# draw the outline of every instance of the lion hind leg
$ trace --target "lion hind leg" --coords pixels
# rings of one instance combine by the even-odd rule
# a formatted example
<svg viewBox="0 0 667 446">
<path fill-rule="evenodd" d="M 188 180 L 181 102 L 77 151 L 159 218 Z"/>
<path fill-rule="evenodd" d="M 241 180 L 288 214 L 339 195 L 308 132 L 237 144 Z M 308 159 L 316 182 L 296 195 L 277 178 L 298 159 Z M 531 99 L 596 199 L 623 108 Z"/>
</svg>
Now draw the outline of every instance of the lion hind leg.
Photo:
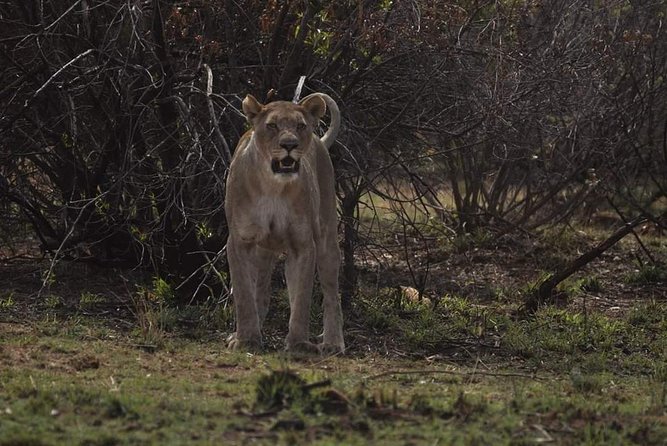
<svg viewBox="0 0 667 446">
<path fill-rule="evenodd" d="M 345 349 L 343 334 L 343 318 L 341 304 L 338 292 L 338 282 L 340 259 L 340 252 L 334 237 L 333 242 L 318 247 L 318 262 L 317 264 L 319 280 L 322 288 L 323 298 L 323 327 L 322 342 L 320 346 L 320 350 L 322 354 L 328 354 L 343 353 Z"/>
</svg>

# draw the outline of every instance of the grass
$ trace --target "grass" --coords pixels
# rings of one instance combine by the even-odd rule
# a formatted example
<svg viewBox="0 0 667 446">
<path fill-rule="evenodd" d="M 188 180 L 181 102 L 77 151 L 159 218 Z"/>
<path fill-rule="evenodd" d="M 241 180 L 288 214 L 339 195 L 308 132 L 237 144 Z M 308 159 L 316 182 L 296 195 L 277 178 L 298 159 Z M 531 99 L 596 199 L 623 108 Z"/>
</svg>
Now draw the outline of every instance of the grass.
<svg viewBox="0 0 667 446">
<path fill-rule="evenodd" d="M 630 284 L 647 284 L 663 282 L 667 282 L 667 269 L 661 265 L 643 265 L 639 268 L 626 276 L 626 282 Z"/>
<path fill-rule="evenodd" d="M 89 333 L 71 334 L 64 330 L 53 334 L 50 322 L 47 329 L 52 335 L 44 338 L 38 325 L 35 330 L 13 332 L 3 338 L 2 362 L 13 364 L 0 372 L 0 406 L 5 413 L 0 420 L 0 445 L 31 441 L 41 444 L 114 444 L 130 442 L 144 443 L 162 438 L 189 440 L 204 434 L 210 429 L 226 428 L 225 417 L 217 415 L 215 423 L 207 418 L 230 411 L 232 401 L 224 396 L 229 391 L 244 393 L 240 381 L 229 375 L 229 369 L 242 370 L 248 367 L 247 358 L 230 356 L 226 359 L 236 362 L 233 368 L 204 348 L 190 343 L 172 342 L 162 351 L 150 354 L 132 347 L 132 338 L 119 339 L 115 336 L 92 339 Z M 21 361 L 23 353 L 30 356 L 29 362 Z"/>
<path fill-rule="evenodd" d="M 148 351 L 138 344 L 141 334 L 120 330 L 85 315 L 51 316 L 31 324 L 2 323 L 0 331 L 0 445 L 31 444 L 248 444 L 469 444 L 660 444 L 667 435 L 667 312 L 664 304 L 653 302 L 631 308 L 621 317 L 544 307 L 531 320 L 514 320 L 504 308 L 480 307 L 463 298 L 449 295 L 429 304 L 404 299 L 400 293 L 388 291 L 359 301 L 357 311 L 365 314 L 366 335 L 375 336 L 388 348 L 409 354 L 382 354 L 383 348 L 365 348 L 363 338 L 351 336 L 352 353 L 342 357 L 293 360 L 274 350 L 258 356 L 229 352 L 223 347 L 223 335 L 198 338 L 179 335 L 178 324 L 163 329 L 160 345 Z"/>
<path fill-rule="evenodd" d="M 359 299 L 356 311 L 363 316 L 363 325 L 379 335 L 390 334 L 391 340 L 402 349 L 407 349 L 427 355 L 440 351 L 448 346 L 460 344 L 460 341 L 473 345 L 485 338 L 496 335 L 503 325 L 507 323 L 507 316 L 500 311 L 494 311 L 493 308 L 476 305 L 464 298 L 447 294 L 433 303 L 406 299 L 404 295 L 392 289 L 384 289 L 374 296 Z"/>
</svg>

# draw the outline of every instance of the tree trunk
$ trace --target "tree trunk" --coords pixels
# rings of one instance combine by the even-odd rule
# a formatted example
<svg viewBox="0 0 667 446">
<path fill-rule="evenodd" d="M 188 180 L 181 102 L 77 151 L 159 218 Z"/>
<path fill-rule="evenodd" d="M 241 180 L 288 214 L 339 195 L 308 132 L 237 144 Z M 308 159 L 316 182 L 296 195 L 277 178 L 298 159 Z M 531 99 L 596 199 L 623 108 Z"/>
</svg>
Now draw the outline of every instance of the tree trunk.
<svg viewBox="0 0 667 446">
<path fill-rule="evenodd" d="M 358 200 L 358 196 L 355 191 L 351 191 L 345 194 L 341 205 L 343 229 L 344 236 L 343 241 L 343 264 L 341 280 L 341 288 L 342 306 L 344 310 L 350 309 L 352 300 L 356 293 L 357 283 L 357 273 L 354 259 L 357 237 L 357 220 L 355 216 Z"/>
</svg>

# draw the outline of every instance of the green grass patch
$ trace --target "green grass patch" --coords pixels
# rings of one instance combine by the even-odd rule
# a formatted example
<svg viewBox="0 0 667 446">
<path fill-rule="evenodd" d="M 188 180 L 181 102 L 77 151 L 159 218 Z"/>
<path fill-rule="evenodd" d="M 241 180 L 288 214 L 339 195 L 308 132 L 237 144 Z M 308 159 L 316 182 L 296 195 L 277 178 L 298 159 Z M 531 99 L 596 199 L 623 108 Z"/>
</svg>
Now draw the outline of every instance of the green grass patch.
<svg viewBox="0 0 667 446">
<path fill-rule="evenodd" d="M 642 265 L 640 268 L 633 272 L 628 274 L 625 279 L 627 283 L 640 285 L 658 283 L 667 281 L 667 269 L 661 265 Z"/>
<path fill-rule="evenodd" d="M 601 313 L 543 307 L 532 319 L 516 320 L 504 308 L 484 307 L 458 296 L 445 296 L 433 301 L 414 300 L 399 291 L 387 289 L 379 295 L 357 300 L 357 323 L 364 323 L 365 335 L 382 341 L 382 347 L 367 351 L 360 336 L 349 335 L 351 350 L 348 356 L 294 360 L 278 352 L 256 355 L 226 351 L 222 335 L 200 339 L 170 331 L 158 349 L 148 350 L 140 345 L 136 334 L 114 330 L 85 317 L 47 318 L 33 324 L 0 324 L 0 444 L 313 444 L 317 445 L 494 444 L 661 444 L 667 435 L 664 419 L 667 409 L 667 313 L 664 303 L 650 302 L 613 318 Z M 208 315 L 187 309 L 187 319 L 198 321 Z"/>
<path fill-rule="evenodd" d="M 409 298 L 399 289 L 384 289 L 374 296 L 365 296 L 357 302 L 357 313 L 362 315 L 364 326 L 377 333 L 390 334 L 393 342 L 408 350 L 425 354 L 435 353 L 459 341 L 473 342 L 498 333 L 507 323 L 507 316 L 500 311 L 496 311 L 492 308 L 474 304 L 467 299 L 452 295 L 447 295 L 433 302 L 429 300 L 420 300 L 413 297 Z"/>
<path fill-rule="evenodd" d="M 612 318 L 597 312 L 576 312 L 550 307 L 540 309 L 533 318 L 521 321 L 512 321 L 503 336 L 503 345 L 511 352 L 535 363 L 543 364 L 555 371 L 566 371 L 575 365 L 594 371 L 611 371 L 617 373 L 646 374 L 650 372 L 650 368 L 667 353 L 667 324 L 665 320 L 665 305 L 652 304 L 632 308 L 623 318 Z"/>
</svg>

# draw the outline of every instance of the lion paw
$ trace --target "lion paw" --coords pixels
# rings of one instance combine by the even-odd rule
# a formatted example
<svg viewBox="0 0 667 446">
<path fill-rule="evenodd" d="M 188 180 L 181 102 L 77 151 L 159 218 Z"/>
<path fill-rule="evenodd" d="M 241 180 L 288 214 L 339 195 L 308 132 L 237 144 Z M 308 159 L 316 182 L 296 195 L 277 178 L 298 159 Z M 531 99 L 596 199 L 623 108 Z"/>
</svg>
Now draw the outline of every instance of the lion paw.
<svg viewBox="0 0 667 446">
<path fill-rule="evenodd" d="M 323 356 L 331 356 L 336 355 L 343 354 L 345 350 L 344 344 L 322 343 L 317 346 L 320 354 Z"/>
<path fill-rule="evenodd" d="M 304 355 L 308 356 L 313 355 L 318 355 L 320 351 L 317 344 L 312 343 L 308 341 L 299 341 L 301 342 L 288 343 L 286 347 L 286 351 L 297 356 Z"/>
<path fill-rule="evenodd" d="M 236 333 L 232 333 L 227 339 L 227 349 L 234 351 L 240 351 L 257 352 L 261 351 L 262 347 L 262 343 L 261 339 L 239 339 Z"/>
</svg>

